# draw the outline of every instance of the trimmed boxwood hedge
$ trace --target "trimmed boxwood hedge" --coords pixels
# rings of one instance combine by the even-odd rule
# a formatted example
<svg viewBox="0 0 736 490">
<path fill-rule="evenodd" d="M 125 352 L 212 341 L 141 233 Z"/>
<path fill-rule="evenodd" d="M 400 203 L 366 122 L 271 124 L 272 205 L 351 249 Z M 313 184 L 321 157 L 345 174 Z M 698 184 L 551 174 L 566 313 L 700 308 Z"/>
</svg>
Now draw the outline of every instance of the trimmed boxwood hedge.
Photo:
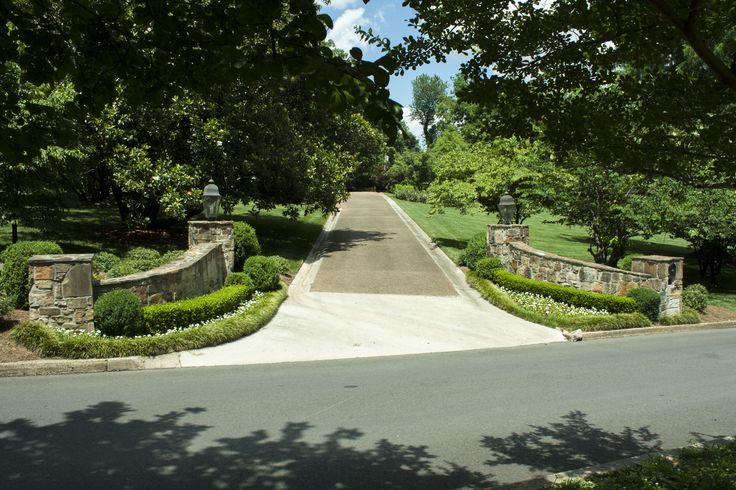
<svg viewBox="0 0 736 490">
<path fill-rule="evenodd" d="M 636 310 L 643 314 L 653 321 L 657 321 L 660 311 L 660 303 L 661 301 L 659 293 L 649 288 L 634 288 L 626 295 L 635 301 L 636 305 Z"/>
<path fill-rule="evenodd" d="M 203 348 L 233 341 L 253 333 L 263 326 L 272 318 L 287 295 L 287 286 L 283 283 L 280 289 L 254 297 L 252 306 L 246 311 L 211 323 L 205 326 L 191 328 L 163 335 L 132 338 L 109 338 L 70 334 L 59 331 L 40 322 L 28 322 L 20 325 L 13 330 L 13 339 L 44 357 L 57 357 L 82 359 L 139 356 L 152 356 L 187 350 Z"/>
<path fill-rule="evenodd" d="M 521 292 L 526 292 L 543 295 L 570 305 L 608 311 L 610 313 L 632 313 L 636 311 L 636 302 L 631 298 L 613 295 L 593 293 L 551 283 L 524 278 L 502 269 L 494 269 L 489 271 L 485 279 L 490 280 L 496 284 L 508 289 Z"/>
<path fill-rule="evenodd" d="M 643 315 L 639 313 L 621 313 L 606 315 L 584 315 L 578 316 L 544 315 L 525 309 L 512 300 L 508 295 L 492 282 L 481 277 L 473 271 L 469 271 L 466 275 L 467 282 L 480 293 L 482 297 L 497 307 L 527 321 L 555 328 L 578 329 L 585 331 L 618 330 L 618 329 L 639 328 L 651 326 L 651 322 Z"/>
<path fill-rule="evenodd" d="M 95 328 L 108 336 L 123 336 L 132 337 L 146 333 L 142 306 L 138 297 L 128 289 L 115 289 L 104 294 L 97 299 L 94 304 L 94 320 Z"/>
<path fill-rule="evenodd" d="M 236 285 L 223 288 L 210 294 L 170 303 L 152 305 L 142 308 L 147 331 L 151 333 L 161 333 L 172 329 L 206 321 L 234 310 L 253 294 L 253 288 L 243 285 Z"/>
</svg>

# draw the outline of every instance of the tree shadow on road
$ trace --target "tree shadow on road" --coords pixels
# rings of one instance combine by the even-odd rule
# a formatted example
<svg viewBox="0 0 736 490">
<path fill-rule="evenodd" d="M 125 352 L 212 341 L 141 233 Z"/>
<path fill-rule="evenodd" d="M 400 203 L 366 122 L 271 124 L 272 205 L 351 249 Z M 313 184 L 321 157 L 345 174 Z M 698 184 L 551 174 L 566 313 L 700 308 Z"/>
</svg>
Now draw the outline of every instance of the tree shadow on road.
<svg viewBox="0 0 736 490">
<path fill-rule="evenodd" d="M 424 489 L 475 488 L 484 486 L 484 476 L 453 464 L 436 465 L 426 447 L 394 444 L 382 439 L 368 449 L 359 449 L 350 445 L 364 435 L 357 429 L 337 429 L 318 443 L 305 440 L 305 432 L 312 427 L 307 423 L 288 423 L 275 438 L 262 429 L 241 437 L 222 438 L 199 451 L 189 449 L 193 440 L 210 427 L 184 422 L 185 416 L 202 412 L 203 408 L 190 408 L 157 416 L 152 420 L 132 419 L 130 406 L 119 402 L 103 402 L 81 410 L 67 413 L 62 422 L 39 426 L 22 419 L 0 424 L 0 489 L 63 488 L 298 488 L 420 488 Z"/>
<path fill-rule="evenodd" d="M 492 467 L 508 464 L 518 464 L 526 466 L 533 470 L 552 473 L 605 463 L 661 450 L 661 439 L 647 427 L 634 428 L 626 427 L 619 433 L 609 432 L 589 423 L 586 414 L 580 411 L 572 411 L 561 417 L 562 421 L 543 426 L 532 426 L 530 431 L 522 433 L 514 433 L 506 437 L 484 437 L 481 442 L 483 446 L 491 450 L 494 456 L 485 463 Z"/>
<path fill-rule="evenodd" d="M 364 435 L 359 429 L 339 428 L 322 437 L 307 432 L 314 427 L 306 422 L 287 422 L 277 435 L 261 430 L 204 443 L 200 437 L 211 427 L 184 420 L 206 410 L 195 407 L 158 415 L 148 420 L 136 419 L 132 407 L 120 402 L 103 402 L 66 414 L 61 422 L 37 425 L 23 419 L 0 423 L 0 489 L 67 488 L 178 488 L 312 488 L 375 489 L 379 488 L 426 489 L 491 488 L 499 485 L 492 474 L 475 471 L 456 463 L 441 461 L 424 446 L 396 444 L 384 439 L 367 446 L 358 442 Z M 532 426 L 531 432 L 504 437 L 483 437 L 482 446 L 491 450 L 496 457 L 488 462 L 491 472 L 498 465 L 519 464 L 544 473 L 567 470 L 649 452 L 659 447 L 658 437 L 646 428 L 634 429 L 626 428 L 619 434 L 607 432 L 588 423 L 584 413 L 572 412 L 548 427 Z"/>
</svg>

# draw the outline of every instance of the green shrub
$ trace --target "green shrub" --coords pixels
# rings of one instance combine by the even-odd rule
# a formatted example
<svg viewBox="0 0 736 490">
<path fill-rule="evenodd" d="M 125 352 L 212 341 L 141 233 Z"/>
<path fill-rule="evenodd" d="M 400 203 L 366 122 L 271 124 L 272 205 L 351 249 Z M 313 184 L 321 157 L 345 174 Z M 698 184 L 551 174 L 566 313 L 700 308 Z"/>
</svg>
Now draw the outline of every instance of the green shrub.
<svg viewBox="0 0 736 490">
<path fill-rule="evenodd" d="M 133 270 L 136 272 L 143 272 L 154 268 L 161 264 L 161 255 L 156 250 L 140 247 L 131 249 L 126 254 L 122 262 L 126 263 L 128 268 Z"/>
<path fill-rule="evenodd" d="M 551 283 L 524 278 L 501 269 L 495 269 L 490 272 L 490 280 L 499 285 L 511 290 L 539 294 L 550 297 L 555 300 L 575 306 L 604 310 L 610 313 L 632 313 L 636 311 L 636 302 L 631 298 L 619 296 L 593 293 Z"/>
<path fill-rule="evenodd" d="M 275 260 L 269 257 L 259 256 L 252 256 L 247 259 L 244 264 L 243 270 L 250 278 L 255 289 L 262 292 L 276 290 L 279 285 L 279 267 Z"/>
<path fill-rule="evenodd" d="M 486 242 L 487 238 L 485 233 L 480 233 L 473 235 L 467 243 L 466 248 L 461 252 L 459 261 L 461 265 L 465 265 L 472 270 L 475 270 L 477 261 L 486 257 Z"/>
<path fill-rule="evenodd" d="M 682 295 L 682 299 L 685 306 L 693 309 L 699 312 L 703 312 L 708 305 L 709 293 L 705 286 L 698 284 L 693 284 L 684 288 Z"/>
<path fill-rule="evenodd" d="M 121 262 L 121 259 L 117 256 L 111 253 L 102 251 L 94 254 L 92 264 L 93 273 L 97 275 L 105 274 Z"/>
<path fill-rule="evenodd" d="M 649 288 L 633 288 L 627 295 L 628 297 L 633 299 L 636 303 L 636 310 L 646 316 L 652 321 L 656 321 L 659 317 L 660 305 L 661 300 L 659 293 Z"/>
<path fill-rule="evenodd" d="M 183 254 L 183 250 L 171 250 L 161 255 L 158 265 L 166 264 L 175 260 Z"/>
<path fill-rule="evenodd" d="M 0 291 L 0 316 L 4 316 L 14 308 L 11 299 L 4 293 Z"/>
<path fill-rule="evenodd" d="M 235 250 L 235 257 L 234 270 L 238 271 L 242 270 L 245 260 L 249 257 L 261 254 L 261 248 L 255 230 L 249 224 L 242 222 L 235 222 L 233 226 L 233 235 Z"/>
<path fill-rule="evenodd" d="M 680 314 L 664 316 L 658 319 L 658 323 L 662 325 L 674 325 L 695 324 L 700 323 L 701 320 L 697 311 L 689 307 L 685 306 Z"/>
<path fill-rule="evenodd" d="M 479 276 L 485 279 L 490 279 L 493 271 L 504 267 L 500 260 L 496 257 L 485 257 L 487 258 L 482 258 L 477 261 L 474 269 Z"/>
<path fill-rule="evenodd" d="M 141 263 L 130 261 L 125 260 L 121 260 L 118 264 L 114 265 L 111 269 L 107 271 L 106 276 L 110 278 L 120 277 L 129 275 L 144 271 L 145 269 L 140 269 L 139 267 Z"/>
<path fill-rule="evenodd" d="M 427 192 L 416 189 L 413 185 L 401 183 L 403 184 L 396 184 L 391 188 L 391 192 L 397 199 L 409 201 L 413 202 L 426 203 L 427 199 Z"/>
<path fill-rule="evenodd" d="M 146 333 L 142 306 L 137 296 L 127 289 L 117 289 L 105 293 L 94 302 L 94 326 L 106 336 L 121 336 L 132 337 Z"/>
<path fill-rule="evenodd" d="M 244 272 L 232 272 L 226 276 L 224 283 L 225 287 L 238 285 L 242 286 L 246 286 L 254 290 L 253 285 L 249 275 Z"/>
<path fill-rule="evenodd" d="M 250 296 L 253 290 L 249 286 L 237 285 L 223 288 L 210 294 L 170 303 L 153 305 L 143 308 L 143 314 L 148 332 L 153 333 L 161 333 L 175 328 L 186 327 L 193 324 L 210 320 L 216 317 L 233 311 Z"/>
<path fill-rule="evenodd" d="M 12 336 L 15 341 L 45 357 L 59 357 L 80 359 L 134 356 L 152 356 L 192 349 L 198 349 L 233 341 L 255 332 L 272 318 L 287 295 L 286 287 L 282 287 L 278 290 L 258 296 L 247 310 L 225 319 L 218 320 L 201 327 L 196 327 L 163 335 L 128 338 L 111 338 L 86 335 L 77 335 L 57 330 L 40 322 L 26 322 L 13 329 Z"/>
<path fill-rule="evenodd" d="M 33 255 L 63 254 L 61 247 L 57 243 L 46 241 L 22 241 L 8 246 L 0 255 L 0 259 L 4 264 L 2 274 L 0 278 L 0 290 L 4 292 L 13 306 L 20 309 L 28 309 L 29 280 L 28 275 L 28 259 Z"/>
<path fill-rule="evenodd" d="M 633 258 L 638 257 L 641 255 L 639 254 L 630 254 L 632 255 L 627 255 L 620 259 L 617 266 L 620 269 L 628 271 L 631 271 Z"/>
<path fill-rule="evenodd" d="M 291 267 L 290 262 L 286 258 L 276 255 L 268 256 L 268 258 L 274 260 L 278 268 L 279 274 L 285 274 L 290 272 Z"/>
</svg>

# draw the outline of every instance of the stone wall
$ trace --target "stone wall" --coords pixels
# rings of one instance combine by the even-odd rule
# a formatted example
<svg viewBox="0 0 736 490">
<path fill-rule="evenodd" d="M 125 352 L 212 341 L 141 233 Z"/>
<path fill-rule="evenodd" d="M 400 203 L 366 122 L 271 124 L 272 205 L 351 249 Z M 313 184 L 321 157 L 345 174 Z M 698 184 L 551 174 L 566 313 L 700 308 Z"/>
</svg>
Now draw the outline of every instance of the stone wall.
<svg viewBox="0 0 736 490">
<path fill-rule="evenodd" d="M 152 270 L 123 277 L 108 279 L 93 284 L 91 263 L 93 254 L 67 255 L 44 255 L 34 256 L 29 259 L 29 278 L 31 285 L 29 296 L 31 318 L 59 328 L 94 330 L 93 315 L 94 299 L 113 289 L 129 289 L 139 297 L 143 305 L 169 302 L 210 293 L 222 287 L 227 274 L 232 271 L 234 260 L 233 223 L 228 221 L 196 221 L 189 224 L 189 249 L 177 259 Z"/>
<path fill-rule="evenodd" d="M 174 261 L 148 271 L 121 277 L 106 279 L 94 284 L 94 295 L 95 299 L 106 292 L 115 289 L 128 289 L 138 296 L 143 305 L 171 302 L 210 293 L 222 287 L 227 274 L 225 257 L 220 243 L 203 243 L 192 247 Z"/>
<path fill-rule="evenodd" d="M 234 255 L 235 249 L 233 235 L 233 221 L 190 221 L 188 231 L 188 244 L 190 248 L 203 243 L 220 243 L 222 246 L 228 273 L 233 271 L 234 263 Z"/>
<path fill-rule="evenodd" d="M 527 225 L 489 225 L 487 237 L 487 255 L 499 257 L 507 270 L 521 276 L 554 283 L 592 292 L 609 294 L 624 295 L 636 287 L 645 287 L 653 289 L 661 294 L 660 316 L 681 313 L 682 278 L 684 265 L 682 257 L 644 256 L 632 259 L 632 271 L 627 271 L 589 262 L 572 259 L 541 251 L 529 246 L 529 231 Z"/>
<path fill-rule="evenodd" d="M 38 255 L 29 258 L 29 279 L 31 286 L 29 295 L 30 311 L 30 319 L 37 320 L 59 328 L 90 331 L 94 330 L 92 309 L 93 303 L 92 272 L 92 254 Z"/>
</svg>

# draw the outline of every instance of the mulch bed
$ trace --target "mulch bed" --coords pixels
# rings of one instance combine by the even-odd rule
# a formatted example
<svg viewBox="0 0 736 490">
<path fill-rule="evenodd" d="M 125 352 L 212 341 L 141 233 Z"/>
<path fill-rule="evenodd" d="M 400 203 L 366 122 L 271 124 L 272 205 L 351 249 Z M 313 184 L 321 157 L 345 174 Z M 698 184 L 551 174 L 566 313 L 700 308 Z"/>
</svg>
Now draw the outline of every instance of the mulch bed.
<svg viewBox="0 0 736 490">
<path fill-rule="evenodd" d="M 706 308 L 704 313 L 700 314 L 701 321 L 705 323 L 725 321 L 732 320 L 736 320 L 736 311 L 718 306 L 711 305 Z"/>
<path fill-rule="evenodd" d="M 0 319 L 0 363 L 5 362 L 23 361 L 28 360 L 40 359 L 40 356 L 22 346 L 18 345 L 11 337 L 11 329 L 20 323 L 28 320 L 29 311 L 15 310 Z"/>
</svg>

